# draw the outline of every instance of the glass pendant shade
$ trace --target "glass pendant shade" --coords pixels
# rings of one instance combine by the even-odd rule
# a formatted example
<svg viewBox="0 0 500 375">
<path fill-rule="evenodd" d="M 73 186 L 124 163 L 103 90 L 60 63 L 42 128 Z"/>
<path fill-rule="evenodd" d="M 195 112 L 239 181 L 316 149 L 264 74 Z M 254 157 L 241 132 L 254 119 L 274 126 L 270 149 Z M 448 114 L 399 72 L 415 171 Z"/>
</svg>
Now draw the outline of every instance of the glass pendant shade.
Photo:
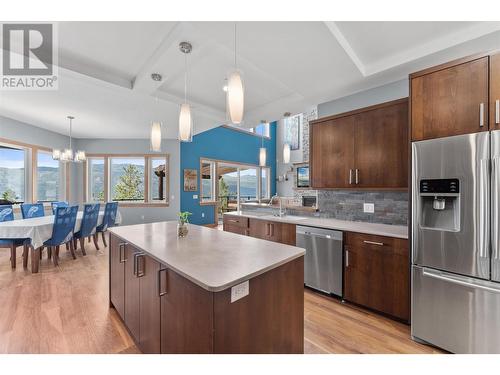
<svg viewBox="0 0 500 375">
<path fill-rule="evenodd" d="M 64 162 L 68 162 L 73 160 L 73 150 L 68 148 L 69 149 L 65 149 L 61 156 L 60 160 Z"/>
<path fill-rule="evenodd" d="M 78 150 L 75 155 L 74 160 L 76 162 L 84 162 L 86 159 L 86 155 L 84 151 Z"/>
<path fill-rule="evenodd" d="M 228 111 L 230 118 L 231 122 L 235 124 L 239 124 L 243 121 L 244 107 L 244 90 L 243 81 L 241 75 L 237 70 L 230 75 L 228 79 L 227 90 L 227 103 Z"/>
<path fill-rule="evenodd" d="M 262 147 L 261 146 L 259 153 L 259 166 L 266 166 L 266 160 L 267 152 L 266 148 Z"/>
<path fill-rule="evenodd" d="M 189 104 L 185 103 L 181 105 L 179 117 L 179 140 L 183 142 L 191 142 L 192 140 L 193 124 L 191 112 Z"/>
<path fill-rule="evenodd" d="M 283 162 L 284 164 L 288 164 L 290 161 L 290 150 L 291 152 L 290 145 L 287 143 L 285 143 L 283 147 Z"/>
<path fill-rule="evenodd" d="M 161 151 L 161 123 L 159 122 L 153 122 L 151 126 L 151 150 L 157 152 Z"/>
<path fill-rule="evenodd" d="M 55 160 L 59 160 L 61 156 L 61 150 L 57 149 L 53 149 L 52 154 L 52 158 Z"/>
</svg>

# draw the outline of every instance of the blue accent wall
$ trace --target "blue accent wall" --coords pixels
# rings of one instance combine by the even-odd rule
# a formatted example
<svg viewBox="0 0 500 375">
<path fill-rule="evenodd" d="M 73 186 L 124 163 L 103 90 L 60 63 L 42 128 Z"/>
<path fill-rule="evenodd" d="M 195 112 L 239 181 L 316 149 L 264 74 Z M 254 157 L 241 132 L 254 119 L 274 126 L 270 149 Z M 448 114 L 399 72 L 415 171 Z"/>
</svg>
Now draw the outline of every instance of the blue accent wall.
<svg viewBox="0 0 500 375">
<path fill-rule="evenodd" d="M 193 214 L 190 218 L 190 222 L 197 224 L 207 224 L 214 223 L 215 207 L 212 205 L 200 205 L 200 185 L 199 181 L 200 173 L 199 169 L 200 163 L 200 158 L 205 158 L 244 163 L 255 165 L 259 164 L 258 156 L 262 141 L 260 137 L 240 131 L 221 126 L 193 136 L 193 141 L 189 143 L 181 143 L 181 168 L 180 172 L 181 190 L 180 194 L 181 204 L 181 211 L 188 211 Z M 271 195 L 275 195 L 276 187 L 275 181 L 276 175 L 276 121 L 270 124 L 270 139 L 264 138 L 264 146 L 267 150 L 267 166 L 271 168 Z M 184 183 L 183 174 L 184 169 L 194 169 L 198 170 L 198 191 L 194 192 L 183 192 L 183 185 Z M 198 199 L 193 199 L 194 194 L 198 196 Z"/>
</svg>

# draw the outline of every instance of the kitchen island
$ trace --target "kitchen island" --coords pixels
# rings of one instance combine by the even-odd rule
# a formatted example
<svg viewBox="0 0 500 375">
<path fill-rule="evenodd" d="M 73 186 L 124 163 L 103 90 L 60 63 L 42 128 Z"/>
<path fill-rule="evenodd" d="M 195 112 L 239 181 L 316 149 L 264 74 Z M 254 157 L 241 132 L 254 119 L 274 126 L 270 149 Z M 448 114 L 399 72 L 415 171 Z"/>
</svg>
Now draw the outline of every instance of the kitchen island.
<svg viewBox="0 0 500 375">
<path fill-rule="evenodd" d="M 160 222 L 110 228 L 110 306 L 115 308 L 140 350 L 146 353 L 303 353 L 304 337 L 304 249 L 198 226 L 190 224 L 188 237 L 177 238 L 177 222 Z"/>
</svg>

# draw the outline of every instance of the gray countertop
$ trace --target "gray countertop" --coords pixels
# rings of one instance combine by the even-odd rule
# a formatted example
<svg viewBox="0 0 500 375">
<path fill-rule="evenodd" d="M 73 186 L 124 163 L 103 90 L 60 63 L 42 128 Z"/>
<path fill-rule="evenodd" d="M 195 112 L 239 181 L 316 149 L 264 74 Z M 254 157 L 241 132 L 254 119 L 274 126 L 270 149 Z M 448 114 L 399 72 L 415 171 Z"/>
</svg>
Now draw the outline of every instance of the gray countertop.
<svg viewBox="0 0 500 375">
<path fill-rule="evenodd" d="M 170 221 L 117 227 L 110 228 L 109 231 L 151 256 L 164 265 L 203 288 L 212 292 L 216 292 L 224 290 L 261 274 L 304 255 L 306 251 L 301 248 L 267 241 L 200 226 L 190 224 L 188 237 L 182 238 L 177 237 L 177 222 Z"/>
<path fill-rule="evenodd" d="M 288 215 L 283 217 L 274 216 L 270 214 L 246 211 L 237 211 L 223 214 L 226 215 L 241 216 L 258 219 L 289 223 L 293 224 L 330 229 L 368 234 L 407 239 L 408 237 L 408 230 L 407 226 L 403 226 L 382 224 L 340 220 L 331 218 L 322 218 L 303 216 Z"/>
</svg>

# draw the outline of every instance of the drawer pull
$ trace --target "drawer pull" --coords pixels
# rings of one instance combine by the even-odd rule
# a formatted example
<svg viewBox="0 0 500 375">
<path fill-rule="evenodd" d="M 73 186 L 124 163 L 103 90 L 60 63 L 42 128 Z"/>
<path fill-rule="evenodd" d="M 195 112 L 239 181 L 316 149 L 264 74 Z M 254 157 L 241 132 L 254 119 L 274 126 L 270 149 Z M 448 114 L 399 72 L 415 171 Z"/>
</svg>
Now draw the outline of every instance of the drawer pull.
<svg viewBox="0 0 500 375">
<path fill-rule="evenodd" d="M 122 263 L 126 262 L 128 260 L 125 257 L 125 245 L 126 247 L 127 243 L 120 243 L 119 246 L 119 262 Z"/>
<path fill-rule="evenodd" d="M 379 242 L 364 240 L 363 242 L 367 244 L 370 244 L 380 246 L 384 246 L 384 243 L 380 242 Z"/>
<path fill-rule="evenodd" d="M 480 103 L 480 111 L 479 111 L 480 113 L 479 126 L 482 127 L 484 126 L 484 103 Z"/>
<path fill-rule="evenodd" d="M 165 286 L 165 290 L 163 292 L 161 286 L 162 285 L 161 280 L 161 276 L 163 271 L 165 271 L 165 275 L 167 275 L 166 273 L 167 269 L 165 267 L 164 269 L 160 269 L 158 272 L 158 292 L 160 297 L 166 295 L 167 293 L 167 286 Z M 166 283 L 166 279 L 165 277 L 165 281 Z"/>
</svg>

